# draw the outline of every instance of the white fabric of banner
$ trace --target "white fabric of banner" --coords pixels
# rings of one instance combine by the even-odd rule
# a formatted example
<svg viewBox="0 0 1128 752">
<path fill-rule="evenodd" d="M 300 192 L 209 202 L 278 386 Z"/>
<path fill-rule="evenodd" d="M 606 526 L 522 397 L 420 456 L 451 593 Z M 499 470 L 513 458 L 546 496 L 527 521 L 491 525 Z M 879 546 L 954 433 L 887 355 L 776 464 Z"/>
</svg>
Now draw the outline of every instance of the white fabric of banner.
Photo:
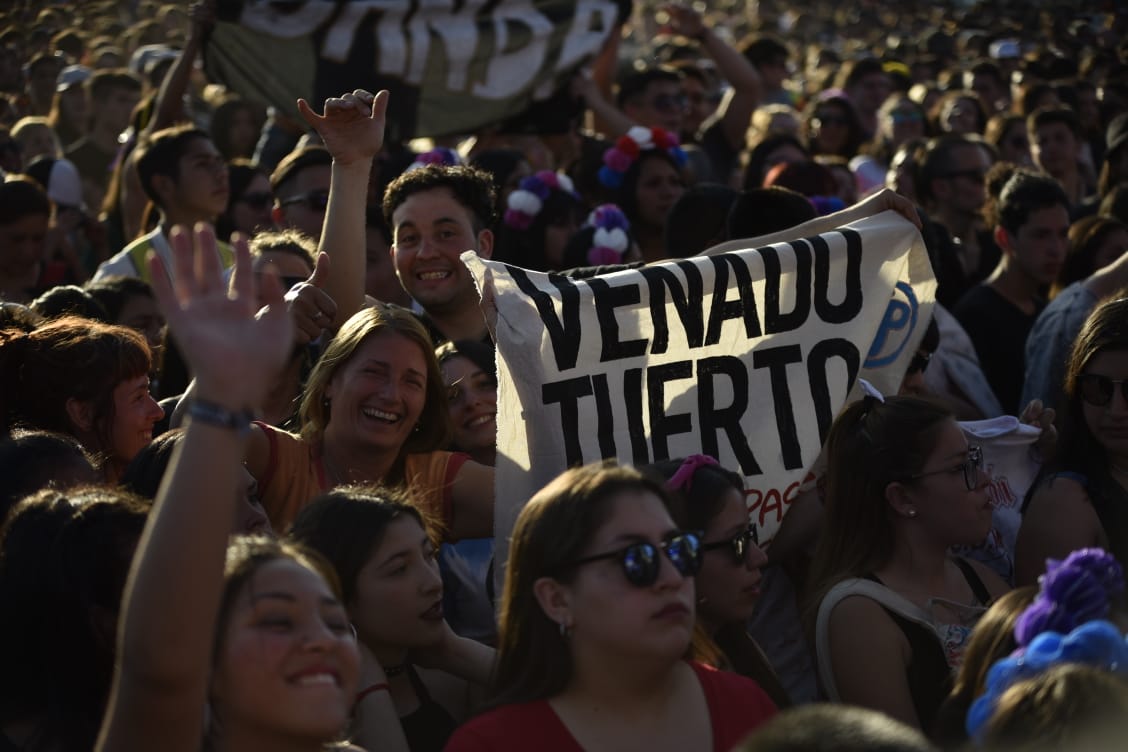
<svg viewBox="0 0 1128 752">
<path fill-rule="evenodd" d="M 927 326 L 934 300 L 935 280 L 920 234 L 912 224 L 893 212 L 883 213 L 813 237 L 757 248 L 731 242 L 700 255 L 582 280 L 528 271 L 468 254 L 462 256 L 481 289 L 488 274 L 497 304 L 498 427 L 495 530 L 499 563 L 505 561 L 508 537 L 521 508 L 536 491 L 569 466 L 613 457 L 632 465 L 701 452 L 744 475 L 751 519 L 759 525 L 761 542 L 770 541 L 821 447 L 831 423 L 861 376 L 885 394 L 894 394 Z"/>
</svg>

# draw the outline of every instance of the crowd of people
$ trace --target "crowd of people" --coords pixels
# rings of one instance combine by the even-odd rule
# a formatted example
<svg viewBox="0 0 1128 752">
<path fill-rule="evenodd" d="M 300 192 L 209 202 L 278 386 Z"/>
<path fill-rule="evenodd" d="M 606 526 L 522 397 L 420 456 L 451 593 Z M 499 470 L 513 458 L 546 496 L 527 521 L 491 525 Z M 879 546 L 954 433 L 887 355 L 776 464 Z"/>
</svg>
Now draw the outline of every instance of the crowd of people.
<svg viewBox="0 0 1128 752">
<path fill-rule="evenodd" d="M 397 97 L 356 86 L 324 101 L 270 104 L 209 79 L 200 63 L 218 23 L 216 3 L 15 1 L 0 8 L 0 662 L 0 750 L 481 750 L 1116 749 L 1128 727 L 1128 617 L 1123 570 L 1128 558 L 1128 12 L 1116 3 L 859 4 L 624 4 L 598 56 L 566 82 L 551 106 L 471 133 L 394 143 Z M 581 278 L 693 256 L 725 242 L 744 247 L 816 234 L 888 210 L 919 227 L 937 283 L 933 313 L 896 395 L 865 388 L 834 420 L 815 468 L 770 541 L 747 509 L 743 476 L 700 453 L 639 467 L 612 461 L 570 468 L 523 503 L 504 560 L 494 556 L 498 383 L 491 317 L 460 254 Z"/>
</svg>

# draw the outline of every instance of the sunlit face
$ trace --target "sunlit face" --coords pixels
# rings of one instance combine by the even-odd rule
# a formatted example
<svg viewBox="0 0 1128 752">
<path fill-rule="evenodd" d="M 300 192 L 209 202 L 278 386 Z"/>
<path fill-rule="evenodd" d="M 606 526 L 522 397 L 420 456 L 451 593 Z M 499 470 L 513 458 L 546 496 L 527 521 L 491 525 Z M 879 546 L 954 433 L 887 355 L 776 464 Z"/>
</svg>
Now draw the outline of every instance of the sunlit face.
<svg viewBox="0 0 1128 752">
<path fill-rule="evenodd" d="M 418 521 L 407 515 L 400 515 L 385 527 L 381 540 L 357 575 L 355 597 L 347 606 L 362 642 L 377 652 L 388 649 L 418 647 L 433 645 L 441 638 L 444 631 L 442 600 L 443 593 L 436 548 Z"/>
<path fill-rule="evenodd" d="M 211 682 L 211 700 L 219 729 L 259 729 L 264 736 L 283 734 L 288 738 L 308 738 L 327 742 L 337 738 L 348 722 L 359 677 L 359 655 L 347 613 L 321 576 L 292 559 L 279 559 L 260 566 L 235 599 Z"/>
<path fill-rule="evenodd" d="M 147 374 L 121 381 L 115 388 L 113 394 L 114 412 L 110 434 L 111 451 L 114 458 L 123 462 L 131 461 L 151 440 L 154 426 L 163 416 L 163 410 L 149 393 L 149 380 Z"/>
<path fill-rule="evenodd" d="M 568 602 L 572 627 L 570 641 L 574 653 L 626 655 L 673 661 L 684 655 L 691 638 L 694 620 L 694 579 L 680 574 L 665 554 L 659 554 L 661 564 L 657 580 L 648 587 L 636 587 L 627 580 L 618 559 L 606 559 L 579 566 L 570 583 L 563 586 Z M 607 519 L 578 558 L 619 550 L 635 542 L 659 543 L 677 529 L 661 500 L 652 493 L 640 489 L 620 492 L 610 500 L 611 510 Z"/>
<path fill-rule="evenodd" d="M 447 359 L 440 366 L 449 397 L 449 409 L 454 429 L 455 445 L 464 451 L 471 452 L 492 448 L 496 443 L 497 383 L 493 375 L 485 373 L 470 358 L 456 356 Z"/>
<path fill-rule="evenodd" d="M 982 542 L 990 530 L 992 513 L 986 489 L 990 479 L 985 471 L 978 472 L 978 481 L 974 490 L 968 490 L 963 465 L 968 456 L 968 443 L 958 424 L 953 420 L 948 420 L 940 427 L 936 445 L 924 463 L 919 473 L 925 476 L 903 483 L 916 516 L 912 519 L 934 539 L 946 545 L 974 545 Z"/>
<path fill-rule="evenodd" d="M 714 629 L 732 623 L 745 621 L 750 618 L 760 593 L 761 569 L 767 562 L 767 557 L 753 542 L 747 541 L 743 559 L 737 560 L 733 548 L 728 545 L 705 552 L 701 569 L 696 577 L 699 616 L 705 625 Z M 743 494 L 733 487 L 725 492 L 720 512 L 708 521 L 703 542 L 707 545 L 715 542 L 730 541 L 748 531 L 749 517 Z"/>
<path fill-rule="evenodd" d="M 464 251 L 473 250 L 485 259 L 491 257 L 493 236 L 489 230 L 475 231 L 472 213 L 456 199 L 452 191 L 446 188 L 438 188 L 409 195 L 393 212 L 393 261 L 401 283 L 408 293 L 428 311 L 460 311 L 477 304 L 478 295 L 469 271 L 459 258 Z"/>
<path fill-rule="evenodd" d="M 191 141 L 178 161 L 178 173 L 172 184 L 173 191 L 171 200 L 183 212 L 193 212 L 201 218 L 215 218 L 226 210 L 229 198 L 228 172 L 226 163 L 210 139 L 196 138 Z"/>
<path fill-rule="evenodd" d="M 426 401 L 427 361 L 419 344 L 392 330 L 386 329 L 362 341 L 350 359 L 333 375 L 325 395 L 330 401 L 329 421 L 325 431 L 326 439 L 362 443 L 382 452 L 398 453 L 419 421 Z"/>
</svg>

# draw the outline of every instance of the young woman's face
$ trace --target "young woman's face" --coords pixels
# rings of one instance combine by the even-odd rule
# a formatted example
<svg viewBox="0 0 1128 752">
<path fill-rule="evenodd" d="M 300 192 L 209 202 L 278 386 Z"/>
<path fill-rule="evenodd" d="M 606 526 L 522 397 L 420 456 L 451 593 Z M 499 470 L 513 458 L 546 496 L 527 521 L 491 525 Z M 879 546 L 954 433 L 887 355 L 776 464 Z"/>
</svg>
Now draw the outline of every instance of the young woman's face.
<svg viewBox="0 0 1128 752">
<path fill-rule="evenodd" d="M 816 111 L 810 121 L 810 139 L 812 143 L 812 149 L 818 154 L 839 154 L 845 147 L 850 135 L 850 124 L 849 115 L 843 108 L 825 102 Z"/>
<path fill-rule="evenodd" d="M 643 161 L 640 167 L 636 191 L 636 203 L 640 221 L 644 224 L 658 228 L 664 227 L 667 216 L 673 205 L 685 190 L 684 182 L 678 171 L 664 159 L 650 158 Z"/>
<path fill-rule="evenodd" d="M 713 543 L 727 542 L 731 544 L 709 550 L 704 553 L 702 567 L 696 578 L 699 617 L 708 627 L 715 628 L 731 623 L 747 621 L 760 594 L 761 568 L 767 563 L 767 557 L 748 537 L 749 517 L 743 494 L 735 488 L 729 488 L 724 495 L 724 501 L 719 513 L 710 520 L 705 530 L 704 542 L 706 546 Z M 735 540 L 740 540 L 743 535 L 743 556 L 737 558 Z"/>
<path fill-rule="evenodd" d="M 331 405 L 326 435 L 369 444 L 381 451 L 399 452 L 418 422 L 425 406 L 427 390 L 427 361 L 419 344 L 392 330 L 387 329 L 368 337 L 354 352 L 350 360 L 334 375 L 326 392 Z"/>
<path fill-rule="evenodd" d="M 113 394 L 113 404 L 114 412 L 110 435 L 112 445 L 111 451 L 114 458 L 124 462 L 130 461 L 151 441 L 154 426 L 163 416 L 163 410 L 150 394 L 148 376 L 144 374 L 136 377 L 124 380 L 115 387 Z"/>
<path fill-rule="evenodd" d="M 353 602 L 348 604 L 349 612 L 363 642 L 375 651 L 433 645 L 441 639 L 444 629 L 442 602 L 443 589 L 437 559 L 437 550 L 418 521 L 407 515 L 401 515 L 388 524 L 380 541 L 358 574 Z"/>
<path fill-rule="evenodd" d="M 939 430 L 937 443 L 917 474 L 922 477 L 906 482 L 911 508 L 917 514 L 912 518 L 926 528 L 934 538 L 948 545 L 975 545 L 983 542 L 989 532 L 992 520 L 992 511 L 986 489 L 990 479 L 983 468 L 978 471 L 974 489 L 968 490 L 964 467 L 969 455 L 969 445 L 957 422 L 949 418 Z"/>
<path fill-rule="evenodd" d="M 654 584 L 640 587 L 628 582 L 619 558 L 608 558 L 580 565 L 571 583 L 565 586 L 572 624 L 570 640 L 574 653 L 623 655 L 675 661 L 685 653 L 691 637 L 694 621 L 694 580 L 679 573 L 667 556 L 659 552 L 660 568 Z M 621 492 L 610 500 L 611 513 L 579 558 L 620 550 L 634 543 L 643 542 L 657 545 L 677 530 L 660 498 L 642 489 Z"/>
<path fill-rule="evenodd" d="M 493 447 L 496 443 L 497 383 L 493 375 L 485 373 L 469 358 L 458 356 L 447 359 L 440 365 L 449 397 L 449 409 L 454 429 L 455 444 L 462 450 L 469 452 Z"/>
<path fill-rule="evenodd" d="M 260 727 L 265 734 L 285 734 L 330 740 L 336 737 L 348 722 L 359 675 L 359 657 L 354 635 L 346 612 L 321 576 L 292 559 L 279 559 L 260 566 L 236 598 L 224 632 L 223 643 L 211 684 L 211 700 L 219 727 Z"/>
<path fill-rule="evenodd" d="M 1116 381 L 1128 379 L 1128 350 L 1104 350 L 1091 357 L 1079 378 L 1078 388 L 1082 396 L 1081 404 L 1086 425 L 1096 440 L 1108 453 L 1111 457 L 1121 459 L 1128 458 L 1128 402 L 1125 398 L 1122 384 L 1113 384 L 1110 397 L 1104 405 L 1093 404 L 1092 400 L 1083 399 L 1087 392 L 1100 393 L 1101 389 L 1096 387 L 1102 379 Z M 1098 382 L 1086 389 L 1085 380 Z M 1103 391 L 1107 394 L 1107 386 Z"/>
</svg>

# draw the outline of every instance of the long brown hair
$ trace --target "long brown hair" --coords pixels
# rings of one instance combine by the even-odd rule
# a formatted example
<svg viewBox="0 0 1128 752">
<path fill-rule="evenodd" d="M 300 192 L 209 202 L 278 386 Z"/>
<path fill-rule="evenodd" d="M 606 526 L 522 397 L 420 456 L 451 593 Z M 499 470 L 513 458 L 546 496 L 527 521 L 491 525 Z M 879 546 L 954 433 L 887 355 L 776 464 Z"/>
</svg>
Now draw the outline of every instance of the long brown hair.
<svg viewBox="0 0 1128 752">
<path fill-rule="evenodd" d="M 572 678 L 573 664 L 569 647 L 560 634 L 559 625 L 544 614 L 534 594 L 534 583 L 542 577 L 551 577 L 563 583 L 571 582 L 575 571 L 568 566 L 579 557 L 611 514 L 611 500 L 620 493 L 638 491 L 652 493 L 669 506 L 668 493 L 661 484 L 632 468 L 609 463 L 597 463 L 565 471 L 536 494 L 521 511 L 513 531 L 502 599 L 498 658 L 493 682 L 491 706 L 543 699 L 562 692 Z"/>
<path fill-rule="evenodd" d="M 809 577 L 812 588 L 808 611 L 810 625 L 824 595 L 839 581 L 871 572 L 886 563 L 894 551 L 895 533 L 884 491 L 888 485 L 920 471 L 934 447 L 942 424 L 953 417 L 947 409 L 933 402 L 913 397 L 887 397 L 884 402 L 868 397 L 847 407 L 832 424 L 825 449 L 827 464 L 824 533 L 819 540 Z"/>
<path fill-rule="evenodd" d="M 447 394 L 435 355 L 432 340 L 420 321 L 408 310 L 393 304 L 378 302 L 373 306 L 363 309 L 347 320 L 329 344 L 309 377 L 299 410 L 301 436 L 309 442 L 319 442 L 331 418 L 325 396 L 332 379 L 352 358 L 366 340 L 385 331 L 392 331 L 416 343 L 421 349 L 426 367 L 426 398 L 417 430 L 412 432 L 401 449 L 400 455 L 432 451 L 447 446 L 452 430 L 447 404 Z"/>
</svg>

